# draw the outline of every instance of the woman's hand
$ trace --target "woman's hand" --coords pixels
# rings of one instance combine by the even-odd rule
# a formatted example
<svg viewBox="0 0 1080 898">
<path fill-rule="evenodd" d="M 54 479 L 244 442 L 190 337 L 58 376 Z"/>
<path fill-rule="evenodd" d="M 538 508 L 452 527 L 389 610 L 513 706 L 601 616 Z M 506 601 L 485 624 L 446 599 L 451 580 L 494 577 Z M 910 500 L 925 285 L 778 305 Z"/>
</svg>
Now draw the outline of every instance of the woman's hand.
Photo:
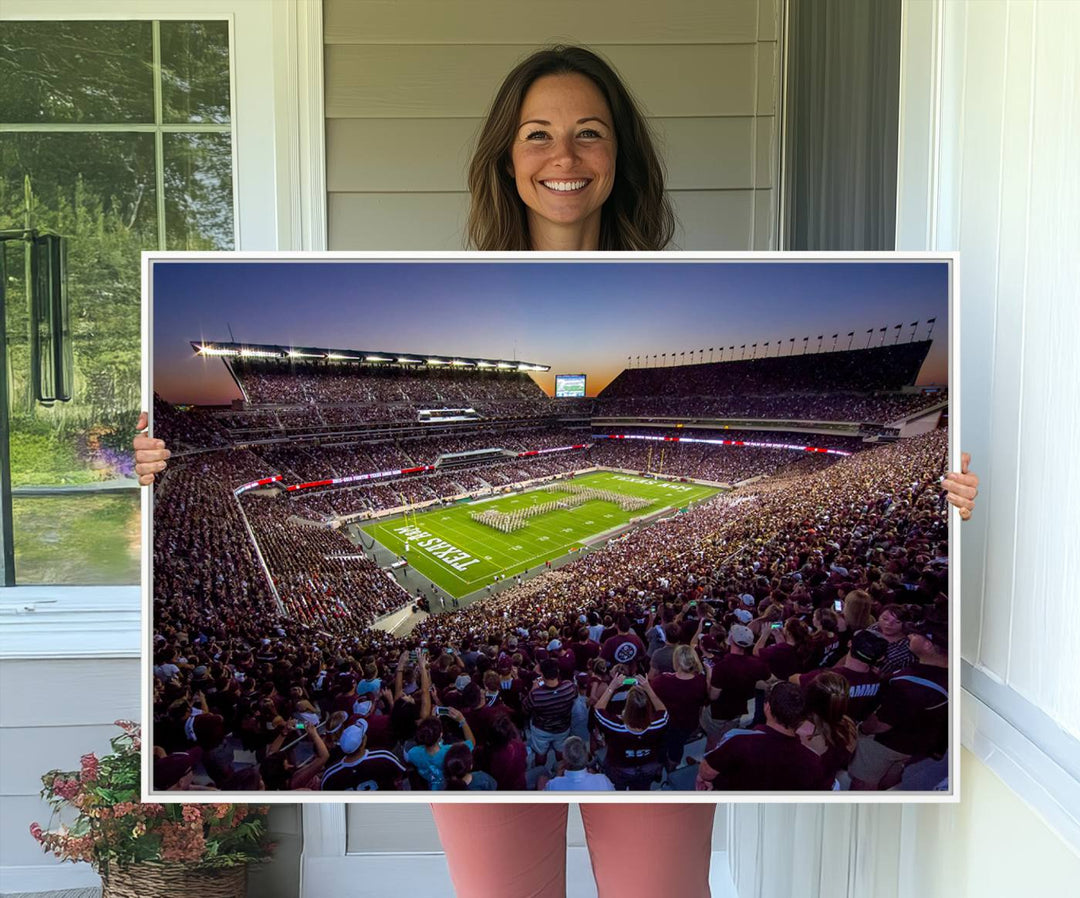
<svg viewBox="0 0 1080 898">
<path fill-rule="evenodd" d="M 961 519 L 966 520 L 970 519 L 978 491 L 979 477 L 975 474 L 969 473 L 970 453 L 962 453 L 961 460 L 961 473 L 951 472 L 946 475 L 941 487 L 946 490 L 946 497 L 949 502 L 958 508 Z"/>
<path fill-rule="evenodd" d="M 155 474 L 160 473 L 166 469 L 166 461 L 171 455 L 163 440 L 152 438 L 141 433 L 148 428 L 148 415 L 145 411 L 140 414 L 136 428 L 139 433 L 133 440 L 133 447 L 135 454 L 135 469 L 140 485 L 146 486 L 154 482 Z"/>
</svg>

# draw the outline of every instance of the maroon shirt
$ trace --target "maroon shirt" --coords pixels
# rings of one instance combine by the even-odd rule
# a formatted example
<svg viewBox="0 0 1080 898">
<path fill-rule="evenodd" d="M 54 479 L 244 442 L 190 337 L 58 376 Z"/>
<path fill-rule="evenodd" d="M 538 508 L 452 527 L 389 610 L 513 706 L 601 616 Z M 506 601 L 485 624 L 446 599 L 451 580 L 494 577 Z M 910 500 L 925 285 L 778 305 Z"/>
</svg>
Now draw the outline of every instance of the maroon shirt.
<svg viewBox="0 0 1080 898">
<path fill-rule="evenodd" d="M 778 643 L 762 648 L 758 653 L 758 657 L 767 664 L 771 673 L 779 679 L 786 680 L 795 674 L 800 672 L 801 666 L 798 659 L 795 647 L 786 643 Z"/>
<path fill-rule="evenodd" d="M 366 718 L 368 748 L 372 750 L 377 749 L 391 749 L 396 743 L 397 739 L 391 728 L 391 720 L 389 716 L 381 713 L 373 713 Z M 352 725 L 359 717 L 354 717 L 347 722 L 347 726 Z"/>
<path fill-rule="evenodd" d="M 499 701 L 508 708 L 515 723 L 519 728 L 523 726 L 525 721 L 525 716 L 522 710 L 523 697 L 527 693 L 530 684 L 519 677 L 514 677 L 500 673 Z"/>
<path fill-rule="evenodd" d="M 523 709 L 530 717 L 532 726 L 549 733 L 559 733 L 569 730 L 571 721 L 571 710 L 577 696 L 577 688 L 572 681 L 563 681 L 552 688 L 541 681 L 524 696 Z"/>
<path fill-rule="evenodd" d="M 645 657 L 645 645 L 635 633 L 624 634 L 616 634 L 605 641 L 602 647 L 600 656 L 611 664 L 617 663 L 628 664 Z"/>
<path fill-rule="evenodd" d="M 732 730 L 717 747 L 705 757 L 706 763 L 719 773 L 712 782 L 714 790 L 787 791 L 827 790 L 832 788 L 832 779 L 828 775 L 820 758 L 814 751 L 806 747 L 797 736 L 789 736 L 767 725 L 761 725 L 750 730 Z"/>
<path fill-rule="evenodd" d="M 524 742 L 520 740 L 515 740 L 491 753 L 488 771 L 497 782 L 499 790 L 510 790 L 523 791 L 527 788 L 525 775 L 526 771 L 527 752 Z"/>
<path fill-rule="evenodd" d="M 576 654 L 571 646 L 569 646 L 554 655 L 555 659 L 559 666 L 561 675 L 564 679 L 568 679 L 572 678 L 575 672 L 576 662 Z"/>
<path fill-rule="evenodd" d="M 478 708 L 468 709 L 463 712 L 465 719 L 473 733 L 475 743 L 478 748 L 487 744 L 492 724 L 498 716 L 510 714 L 510 709 L 497 700 L 494 705 L 483 704 Z"/>
<path fill-rule="evenodd" d="M 948 746 L 948 672 L 946 668 L 920 664 L 916 664 L 897 674 L 883 684 L 881 692 L 881 704 L 877 711 L 877 720 L 891 725 L 893 729 L 875 736 L 878 742 L 898 752 L 911 755 L 944 753 Z"/>
<path fill-rule="evenodd" d="M 609 766 L 620 768 L 631 768 L 661 761 L 664 736 L 669 720 L 667 712 L 660 712 L 659 716 L 651 722 L 644 732 L 638 733 L 630 730 L 620 717 L 613 716 L 609 711 L 597 709 L 595 713 L 596 719 L 604 735 L 607 750 L 605 763 Z"/>
<path fill-rule="evenodd" d="M 879 704 L 880 698 L 881 678 L 871 671 L 865 672 L 856 671 L 842 666 L 837 666 L 830 669 L 845 678 L 849 684 L 849 700 L 847 713 L 855 722 L 860 722 L 868 717 Z M 815 679 L 827 670 L 823 668 L 802 675 L 799 680 L 800 687 L 805 691 Z"/>
<path fill-rule="evenodd" d="M 681 679 L 673 673 L 663 673 L 653 678 L 650 683 L 657 695 L 667 708 L 672 728 L 684 731 L 692 731 L 698 727 L 701 710 L 708 700 L 707 684 L 704 674 L 695 674 L 692 678 Z"/>
<path fill-rule="evenodd" d="M 321 782 L 321 790 L 326 791 L 369 791 L 386 790 L 390 791 L 399 789 L 406 770 L 399 760 L 390 752 L 382 750 L 368 751 L 357 761 L 349 762 L 342 760 L 330 767 L 324 772 Z"/>
<path fill-rule="evenodd" d="M 711 704 L 711 715 L 715 721 L 731 720 L 747 713 L 747 704 L 755 693 L 755 682 L 769 679 L 770 673 L 765 662 L 755 656 L 730 653 L 721 657 L 714 667 L 710 685 L 721 690 L 721 696 Z"/>
<path fill-rule="evenodd" d="M 594 658 L 598 657 L 600 653 L 600 645 L 591 639 L 583 643 L 579 642 L 570 643 L 570 647 L 574 654 L 576 670 L 585 672 L 588 668 L 588 662 Z"/>
</svg>

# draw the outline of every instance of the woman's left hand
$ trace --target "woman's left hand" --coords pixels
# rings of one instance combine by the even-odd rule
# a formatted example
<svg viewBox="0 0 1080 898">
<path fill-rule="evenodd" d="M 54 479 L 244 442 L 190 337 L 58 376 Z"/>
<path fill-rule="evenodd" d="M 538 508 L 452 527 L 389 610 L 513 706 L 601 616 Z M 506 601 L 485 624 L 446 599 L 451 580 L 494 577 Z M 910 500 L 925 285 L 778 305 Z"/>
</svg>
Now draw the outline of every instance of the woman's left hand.
<svg viewBox="0 0 1080 898">
<path fill-rule="evenodd" d="M 137 434 L 133 441 L 133 445 L 135 461 L 135 472 L 141 485 L 146 486 L 154 483 L 155 475 L 165 470 L 167 460 L 171 454 L 162 440 L 153 438 L 141 433 L 148 428 L 148 416 L 145 411 L 140 414 L 136 428 Z"/>
<path fill-rule="evenodd" d="M 958 508 L 961 519 L 966 520 L 970 519 L 974 505 L 974 501 L 978 493 L 979 477 L 975 474 L 969 473 L 970 453 L 961 453 L 961 473 L 952 472 L 948 473 L 942 483 L 942 487 L 946 490 L 946 497 L 949 502 Z"/>
</svg>

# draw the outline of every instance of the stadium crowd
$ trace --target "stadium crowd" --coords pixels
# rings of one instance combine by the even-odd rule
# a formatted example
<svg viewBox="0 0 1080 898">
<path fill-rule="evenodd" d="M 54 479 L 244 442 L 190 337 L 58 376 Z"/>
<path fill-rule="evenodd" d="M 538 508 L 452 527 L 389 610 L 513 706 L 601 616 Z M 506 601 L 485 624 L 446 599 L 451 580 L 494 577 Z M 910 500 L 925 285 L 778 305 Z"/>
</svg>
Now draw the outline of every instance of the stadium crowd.
<svg viewBox="0 0 1080 898">
<path fill-rule="evenodd" d="M 601 397 L 596 400 L 593 412 L 598 417 L 703 418 L 858 422 L 892 422 L 947 400 L 943 391 L 935 394 L 907 393 L 874 394 L 777 394 L 754 396 L 743 394 L 725 396 L 721 395 L 656 397 Z"/>
<path fill-rule="evenodd" d="M 719 396 L 753 396 L 814 393 L 835 394 L 897 392 L 915 381 L 930 349 L 930 340 L 901 344 L 835 352 L 775 356 L 665 367 L 627 367 L 601 392 L 604 398 Z"/>
<path fill-rule="evenodd" d="M 154 742 L 168 754 L 188 756 L 201 786 L 226 789 L 727 789 L 932 788 L 940 779 L 948 735 L 947 518 L 938 482 L 947 453 L 944 430 L 858 453 L 809 474 L 794 468 L 622 538 L 457 611 L 429 617 L 404 639 L 363 626 L 399 588 L 367 560 L 334 558 L 352 554 L 339 534 L 290 517 L 275 498 L 231 489 L 267 472 L 251 452 L 213 453 L 170 468 L 158 487 L 155 526 Z M 286 613 L 282 615 L 248 540 L 244 517 L 269 563 Z M 343 573 L 356 592 L 345 600 L 325 585 Z M 160 765 L 163 778 L 180 765 Z"/>
</svg>

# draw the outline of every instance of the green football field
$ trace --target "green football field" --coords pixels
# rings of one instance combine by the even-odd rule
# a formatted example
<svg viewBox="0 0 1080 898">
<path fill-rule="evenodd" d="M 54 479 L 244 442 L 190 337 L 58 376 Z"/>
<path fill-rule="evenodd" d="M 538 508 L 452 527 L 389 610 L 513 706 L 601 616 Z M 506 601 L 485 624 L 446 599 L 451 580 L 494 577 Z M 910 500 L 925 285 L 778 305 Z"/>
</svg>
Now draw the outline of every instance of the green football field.
<svg viewBox="0 0 1080 898">
<path fill-rule="evenodd" d="M 574 478 L 572 483 L 650 500 L 650 506 L 628 512 L 607 500 L 590 500 L 575 508 L 554 510 L 528 519 L 525 527 L 509 534 L 472 520 L 469 513 L 494 509 L 504 513 L 570 496 L 566 493 L 537 490 L 472 501 L 365 525 L 361 529 L 395 554 L 405 556 L 411 567 L 453 596 L 461 598 L 493 582 L 497 574 L 512 576 L 561 556 L 604 533 L 619 530 L 632 519 L 651 515 L 664 509 L 682 508 L 716 494 L 718 489 L 691 483 L 672 483 L 610 472 L 598 472 Z"/>
</svg>

